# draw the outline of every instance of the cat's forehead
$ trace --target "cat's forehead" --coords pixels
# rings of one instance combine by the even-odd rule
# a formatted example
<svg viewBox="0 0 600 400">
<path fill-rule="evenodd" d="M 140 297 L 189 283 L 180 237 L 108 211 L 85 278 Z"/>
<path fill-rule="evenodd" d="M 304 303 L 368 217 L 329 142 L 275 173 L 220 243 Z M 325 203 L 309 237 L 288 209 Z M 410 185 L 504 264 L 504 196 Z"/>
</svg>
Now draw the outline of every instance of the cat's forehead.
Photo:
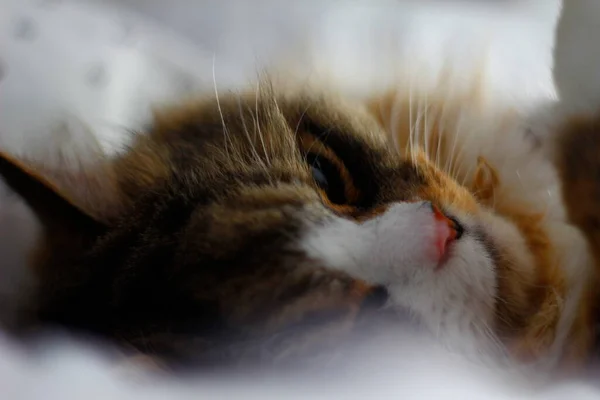
<svg viewBox="0 0 600 400">
<path fill-rule="evenodd" d="M 227 93 L 207 96 L 199 100 L 182 104 L 178 104 L 171 108 L 166 108 L 156 114 L 153 126 L 153 130 L 168 131 L 184 127 L 189 129 L 212 125 L 219 128 L 222 133 L 230 135 L 230 139 L 242 139 L 251 142 L 255 137 L 247 134 L 261 134 L 264 140 L 266 136 L 273 137 L 295 135 L 305 129 L 314 129 L 325 135 L 335 132 L 350 135 L 364 142 L 364 145 L 384 150 L 386 146 L 387 140 L 381 126 L 364 105 L 348 101 L 334 95 L 311 91 L 288 93 L 278 93 L 271 90 L 264 90 L 255 92 Z"/>
<path fill-rule="evenodd" d="M 375 176 L 384 174 L 378 172 L 398 167 L 399 156 L 389 144 L 383 130 L 366 108 L 343 100 L 334 96 L 311 92 L 287 94 L 265 90 L 257 92 L 232 93 L 209 96 L 193 102 L 164 109 L 156 115 L 148 143 L 157 149 L 154 154 L 163 153 L 170 169 L 179 173 L 193 169 L 194 178 L 220 178 L 228 173 L 252 176 L 251 182 L 260 177 L 278 180 L 299 179 L 306 182 L 312 180 L 306 160 L 307 153 L 312 152 L 322 157 L 325 148 L 343 163 L 353 177 L 366 182 L 364 187 L 374 192 Z"/>
<path fill-rule="evenodd" d="M 323 95 L 317 92 L 275 93 L 271 91 L 259 92 L 233 93 L 210 97 L 160 113 L 156 118 L 153 137 L 170 149 L 170 162 L 178 166 L 175 171 L 189 171 L 189 165 L 196 166 L 195 177 L 223 177 L 227 172 L 244 178 L 235 181 L 236 186 L 240 185 L 281 181 L 288 182 L 298 179 L 310 185 L 312 178 L 306 154 L 328 159 L 338 165 L 338 172 L 348 181 L 350 186 L 371 199 L 363 204 L 376 205 L 413 198 L 425 185 L 444 193 L 456 184 L 437 171 L 422 157 L 407 159 L 398 152 L 386 134 L 384 129 L 367 108 L 332 95 Z"/>
</svg>

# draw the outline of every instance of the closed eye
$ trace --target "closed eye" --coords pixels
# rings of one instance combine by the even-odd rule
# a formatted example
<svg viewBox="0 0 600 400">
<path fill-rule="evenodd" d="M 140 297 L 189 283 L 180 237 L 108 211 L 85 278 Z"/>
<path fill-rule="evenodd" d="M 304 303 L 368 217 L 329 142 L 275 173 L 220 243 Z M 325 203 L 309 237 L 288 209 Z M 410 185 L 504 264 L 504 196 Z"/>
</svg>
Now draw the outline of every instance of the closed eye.
<svg viewBox="0 0 600 400">
<path fill-rule="evenodd" d="M 315 183 L 324 198 L 325 203 L 331 206 L 340 206 L 356 208 L 364 208 L 362 202 L 363 194 L 356 185 L 354 176 L 347 167 L 344 160 L 331 148 L 321 141 L 315 136 L 305 132 L 300 134 L 298 138 L 301 153 L 309 168 Z"/>
</svg>

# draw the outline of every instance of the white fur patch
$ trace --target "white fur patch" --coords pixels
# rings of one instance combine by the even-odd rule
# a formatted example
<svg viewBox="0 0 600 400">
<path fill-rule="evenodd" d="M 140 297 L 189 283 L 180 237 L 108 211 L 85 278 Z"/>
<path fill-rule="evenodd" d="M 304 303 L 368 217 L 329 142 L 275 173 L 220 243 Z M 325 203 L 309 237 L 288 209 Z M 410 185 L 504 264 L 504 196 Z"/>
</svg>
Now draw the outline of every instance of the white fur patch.
<svg viewBox="0 0 600 400">
<path fill-rule="evenodd" d="M 311 227 L 306 233 L 300 245 L 309 255 L 322 261 L 331 268 L 339 269 L 372 283 L 385 285 L 390 293 L 392 306 L 412 314 L 432 332 L 445 342 L 465 350 L 477 350 L 476 346 L 494 347 L 495 343 L 490 334 L 490 326 L 496 293 L 496 282 L 493 263 L 485 247 L 478 238 L 472 218 L 465 216 L 459 219 L 466 228 L 465 234 L 449 246 L 447 260 L 439 266 L 435 250 L 435 219 L 430 208 L 424 202 L 395 204 L 384 213 L 364 223 L 358 223 L 340 218 L 334 218 L 322 226 Z"/>
</svg>

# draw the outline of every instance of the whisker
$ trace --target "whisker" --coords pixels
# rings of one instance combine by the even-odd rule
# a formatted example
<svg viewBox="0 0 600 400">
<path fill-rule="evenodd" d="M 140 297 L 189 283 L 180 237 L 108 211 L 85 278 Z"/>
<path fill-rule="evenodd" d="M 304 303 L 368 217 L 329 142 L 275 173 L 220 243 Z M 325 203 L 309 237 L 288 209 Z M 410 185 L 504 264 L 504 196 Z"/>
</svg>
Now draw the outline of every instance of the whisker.
<svg viewBox="0 0 600 400">
<path fill-rule="evenodd" d="M 303 119 L 311 106 L 312 105 L 308 105 L 304 110 L 300 116 L 295 128 L 293 137 L 296 138 L 298 134 L 299 128 Z"/>
<path fill-rule="evenodd" d="M 458 154 L 456 154 L 457 162 L 457 168 L 455 172 L 453 168 L 453 177 L 457 178 L 461 172 L 464 166 L 463 156 L 466 150 L 466 146 L 462 145 L 458 151 Z M 473 129 L 469 129 L 467 136 L 464 138 L 464 142 L 469 143 L 473 135 Z M 467 177 L 466 173 L 463 177 L 463 184 Z M 462 112 L 459 118 L 459 123 L 462 119 Z M 470 173 L 472 165 L 467 172 Z"/>
<path fill-rule="evenodd" d="M 456 137 L 454 137 L 454 142 L 450 152 L 446 151 L 444 154 L 445 156 L 445 160 L 443 168 L 443 172 L 449 173 L 449 167 L 453 159 L 453 152 L 455 151 L 456 143 Z M 448 106 L 447 108 L 445 100 L 442 105 L 441 114 L 439 121 L 439 131 L 446 133 L 446 126 L 447 112 Z"/>
<path fill-rule="evenodd" d="M 269 90 L 275 109 L 278 112 L 280 110 L 277 98 L 274 93 L 272 86 L 270 82 Z M 274 148 L 274 140 L 270 140 L 269 143 L 270 151 L 271 149 L 271 154 L 273 154 L 275 153 Z"/>
<path fill-rule="evenodd" d="M 215 72 L 216 54 L 213 54 L 212 65 L 212 74 L 214 90 L 217 104 L 218 110 L 222 124 L 223 129 L 224 139 L 225 152 L 229 157 L 228 141 L 230 146 L 232 146 L 231 140 L 229 134 L 225 121 L 224 116 L 222 111 L 217 88 L 216 74 Z"/>
<path fill-rule="evenodd" d="M 442 169 L 442 156 L 446 157 L 448 156 L 444 153 L 446 152 L 442 153 L 442 137 L 444 134 L 444 130 L 441 128 L 443 128 L 440 121 L 439 123 L 439 119 L 438 117 L 437 131 L 436 129 L 437 137 L 437 147 L 435 150 L 435 165 L 440 169 Z"/>
<path fill-rule="evenodd" d="M 412 163 L 414 165 L 416 165 L 415 150 L 415 143 L 413 123 L 413 99 L 412 84 L 412 80 L 409 80 L 409 144 Z"/>
<path fill-rule="evenodd" d="M 259 155 L 254 142 L 250 136 L 246 123 L 246 121 L 242 107 L 241 102 L 238 96 L 238 107 L 242 124 L 243 130 L 248 142 L 251 147 L 252 153 L 256 162 L 268 173 L 268 169 L 266 165 Z"/>
<path fill-rule="evenodd" d="M 263 150 L 267 163 L 271 166 L 271 161 L 269 156 L 267 150 L 262 131 L 260 126 L 259 117 L 260 119 L 259 110 L 259 102 L 258 100 L 260 88 L 260 81 L 257 81 L 257 86 L 255 94 L 255 108 L 256 116 L 255 123 L 256 131 L 258 134 Z"/>
<path fill-rule="evenodd" d="M 467 170 L 465 174 L 462 176 L 461 183 L 462 186 L 466 186 L 465 185 L 469 176 L 470 175 L 474 165 L 472 164 L 471 163 Z"/>
<path fill-rule="evenodd" d="M 308 155 L 311 151 L 313 147 L 318 141 L 316 139 L 308 148 L 304 157 L 305 161 L 307 161 L 307 157 Z M 328 129 L 328 130 L 324 132 L 325 138 L 331 134 L 331 129 Z M 317 156 L 320 156 L 322 152 L 320 149 L 319 152 L 318 151 Z M 311 165 L 314 166 L 314 163 Z"/>
<path fill-rule="evenodd" d="M 415 141 L 419 148 L 423 148 L 425 150 L 425 154 L 427 154 L 426 148 L 425 148 L 424 144 L 421 143 L 421 132 L 420 128 L 422 116 L 421 97 L 418 97 L 417 104 L 417 111 L 415 121 L 415 129 L 414 127 Z"/>
<path fill-rule="evenodd" d="M 399 93 L 396 93 L 392 102 L 392 107 L 390 111 L 390 118 L 385 119 L 390 121 L 389 131 L 391 131 L 392 135 L 392 142 L 395 149 L 399 152 L 401 151 L 401 147 L 398 128 L 400 124 L 400 118 L 401 108 L 402 104 L 399 104 Z M 380 105 L 380 108 L 383 108 L 383 105 Z"/>
<path fill-rule="evenodd" d="M 462 120 L 463 116 L 462 113 L 459 113 L 458 120 L 454 129 L 453 142 L 452 148 L 450 152 L 451 157 L 450 158 L 450 165 L 448 171 L 452 177 L 455 177 L 454 168 L 455 170 L 455 163 L 457 162 L 456 149 L 458 138 L 462 128 Z"/>
<path fill-rule="evenodd" d="M 495 334 L 493 330 L 486 321 L 482 317 L 477 317 L 476 325 L 479 331 L 485 338 L 489 340 L 492 346 L 494 351 L 494 355 L 503 356 L 501 355 L 506 355 L 506 349 L 499 337 Z"/>
</svg>

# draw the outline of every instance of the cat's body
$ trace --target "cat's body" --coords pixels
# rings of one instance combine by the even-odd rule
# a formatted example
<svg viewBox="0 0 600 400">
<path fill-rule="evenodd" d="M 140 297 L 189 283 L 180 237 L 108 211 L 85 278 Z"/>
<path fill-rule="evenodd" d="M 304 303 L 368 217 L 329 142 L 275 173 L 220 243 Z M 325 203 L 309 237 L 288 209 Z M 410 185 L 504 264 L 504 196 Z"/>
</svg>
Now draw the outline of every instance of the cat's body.
<svg viewBox="0 0 600 400">
<path fill-rule="evenodd" d="M 292 358 L 333 345 L 362 323 L 362 314 L 385 302 L 389 309 L 409 315 L 450 346 L 471 352 L 504 352 L 548 367 L 584 360 L 592 347 L 591 283 L 595 282 L 595 263 L 584 236 L 568 219 L 561 192 L 561 181 L 552 161 L 528 131 L 527 118 L 472 107 L 472 98 L 452 109 L 452 102 L 429 103 L 427 122 L 407 115 L 418 110 L 383 97 L 371 104 L 371 109 L 402 149 L 399 153 L 367 109 L 312 94 L 281 95 L 269 89 L 248 95 L 218 96 L 159 114 L 149 134 L 135 137 L 130 149 L 112 161 L 95 154 L 75 167 L 64 153 L 47 164 L 20 154 L 22 162 L 7 155 L 2 167 L 3 175 L 39 214 L 47 230 L 33 261 L 39 284 L 35 318 L 109 336 L 145 352 L 178 358 L 201 358 L 207 354 L 224 360 Z M 432 142 L 403 157 L 404 148 L 417 149 L 422 129 Z M 43 181 L 52 192 L 36 185 L 27 175 Z"/>
</svg>

